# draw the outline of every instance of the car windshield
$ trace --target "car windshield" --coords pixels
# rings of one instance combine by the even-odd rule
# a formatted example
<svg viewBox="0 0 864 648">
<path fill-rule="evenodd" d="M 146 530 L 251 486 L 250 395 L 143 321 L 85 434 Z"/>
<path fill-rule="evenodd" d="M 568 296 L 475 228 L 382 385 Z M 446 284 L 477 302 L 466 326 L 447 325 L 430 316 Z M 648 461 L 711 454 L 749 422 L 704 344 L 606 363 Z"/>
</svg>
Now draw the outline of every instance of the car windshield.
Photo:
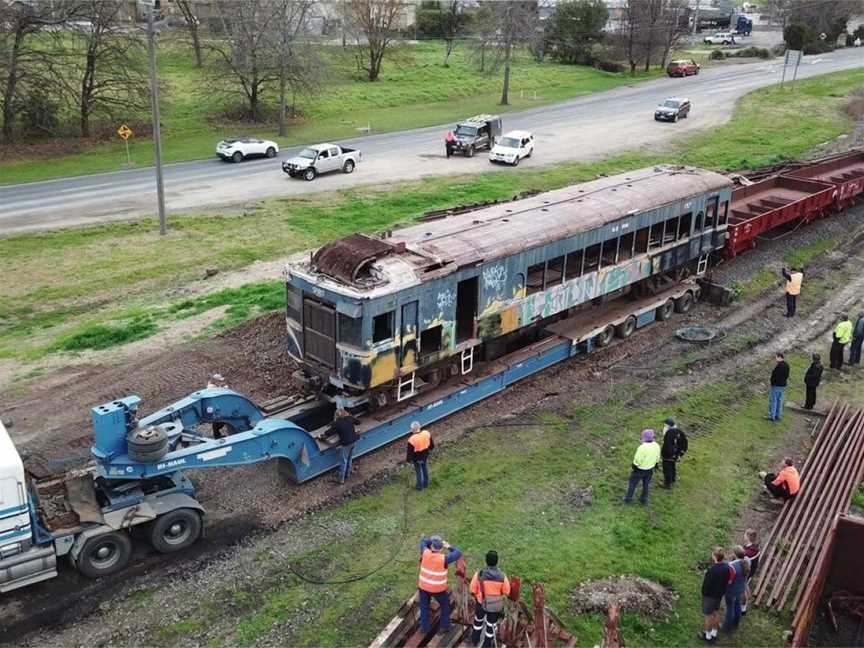
<svg viewBox="0 0 864 648">
<path fill-rule="evenodd" d="M 680 104 L 679 103 L 679 102 L 675 100 L 667 99 L 662 105 L 665 107 L 674 108 L 678 108 Z"/>
<path fill-rule="evenodd" d="M 299 153 L 299 157 L 307 159 L 313 159 L 313 160 L 317 157 L 318 153 L 315 149 L 310 148 L 306 148 Z"/>
<path fill-rule="evenodd" d="M 672 60 L 671 65 L 675 66 L 686 65 L 687 63 L 686 61 L 682 61 L 678 60 L 680 61 L 673 61 Z"/>
<path fill-rule="evenodd" d="M 503 137 L 497 142 L 501 147 L 508 148 L 518 148 L 520 145 L 520 141 L 518 138 L 508 137 Z"/>
<path fill-rule="evenodd" d="M 472 126 L 459 125 L 457 128 L 456 133 L 457 136 L 474 137 L 477 133 L 477 128 Z"/>
</svg>

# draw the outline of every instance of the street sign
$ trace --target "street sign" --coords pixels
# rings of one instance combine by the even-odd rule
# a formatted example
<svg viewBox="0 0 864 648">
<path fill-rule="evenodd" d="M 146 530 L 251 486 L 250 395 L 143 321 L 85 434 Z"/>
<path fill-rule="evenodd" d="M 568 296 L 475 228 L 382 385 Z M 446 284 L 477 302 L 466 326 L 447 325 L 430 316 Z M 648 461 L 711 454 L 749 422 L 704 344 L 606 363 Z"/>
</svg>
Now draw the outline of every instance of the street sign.
<svg viewBox="0 0 864 648">
<path fill-rule="evenodd" d="M 794 65 L 796 66 L 800 64 L 803 53 L 801 50 L 786 50 L 784 64 L 787 65 Z"/>
<path fill-rule="evenodd" d="M 127 140 L 133 135 L 133 131 L 125 123 L 118 128 L 117 133 L 120 138 Z"/>
</svg>

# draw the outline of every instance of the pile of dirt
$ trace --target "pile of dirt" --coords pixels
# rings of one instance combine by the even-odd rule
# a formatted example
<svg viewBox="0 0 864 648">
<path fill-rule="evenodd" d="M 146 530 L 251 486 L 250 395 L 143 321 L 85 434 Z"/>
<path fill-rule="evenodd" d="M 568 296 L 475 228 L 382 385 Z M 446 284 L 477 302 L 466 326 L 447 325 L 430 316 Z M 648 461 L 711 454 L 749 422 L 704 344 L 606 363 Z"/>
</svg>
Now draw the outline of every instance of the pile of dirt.
<svg viewBox="0 0 864 648">
<path fill-rule="evenodd" d="M 665 620 L 672 612 L 677 596 L 674 592 L 655 582 L 636 576 L 619 576 L 605 579 L 590 581 L 581 584 L 571 595 L 572 608 L 575 613 L 598 612 L 605 614 L 610 605 L 619 605 L 623 611 L 635 612 L 647 618 L 658 620 Z"/>
</svg>

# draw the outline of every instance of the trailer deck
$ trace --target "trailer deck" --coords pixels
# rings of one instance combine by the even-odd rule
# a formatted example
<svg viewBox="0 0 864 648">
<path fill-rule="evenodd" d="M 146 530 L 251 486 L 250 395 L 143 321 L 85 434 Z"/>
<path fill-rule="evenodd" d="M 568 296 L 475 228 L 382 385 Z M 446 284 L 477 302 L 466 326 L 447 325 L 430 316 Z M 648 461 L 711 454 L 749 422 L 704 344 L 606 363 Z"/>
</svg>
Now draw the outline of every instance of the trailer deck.
<svg viewBox="0 0 864 648">
<path fill-rule="evenodd" d="M 837 190 L 836 200 L 838 207 L 844 208 L 850 205 L 856 196 L 864 192 L 864 152 L 859 150 L 833 157 L 813 165 L 808 165 L 785 175 L 789 177 L 808 179 L 832 184 Z"/>
</svg>

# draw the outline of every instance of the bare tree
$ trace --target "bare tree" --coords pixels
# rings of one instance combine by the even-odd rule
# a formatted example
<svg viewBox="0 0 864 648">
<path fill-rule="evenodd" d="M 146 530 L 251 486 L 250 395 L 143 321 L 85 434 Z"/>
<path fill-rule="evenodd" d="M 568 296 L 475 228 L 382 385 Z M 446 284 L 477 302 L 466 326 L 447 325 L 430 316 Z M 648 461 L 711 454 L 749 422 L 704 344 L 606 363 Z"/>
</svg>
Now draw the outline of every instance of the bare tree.
<svg viewBox="0 0 864 648">
<path fill-rule="evenodd" d="M 185 29 L 188 31 L 192 44 L 196 62 L 196 67 L 203 68 L 203 53 L 199 31 L 200 22 L 196 14 L 195 7 L 193 0 L 174 0 L 175 5 L 179 11 L 185 23 Z"/>
<path fill-rule="evenodd" d="M 668 0 L 664 11 L 663 28 L 661 33 L 663 48 L 660 66 L 665 68 L 672 50 L 679 42 L 681 38 L 687 31 L 687 0 Z"/>
<path fill-rule="evenodd" d="M 473 27 L 472 56 L 477 65 L 480 72 L 487 72 L 487 66 L 493 58 L 493 54 L 497 37 L 497 26 L 495 16 L 489 3 L 482 5 L 474 12 L 472 20 Z"/>
<path fill-rule="evenodd" d="M 437 31 L 445 45 L 444 67 L 449 67 L 449 59 L 455 47 L 457 40 L 470 20 L 470 15 L 466 10 L 466 2 L 462 0 L 443 0 L 434 3 L 433 15 L 437 25 Z"/>
<path fill-rule="evenodd" d="M 148 83 L 143 64 L 145 58 L 139 33 L 120 22 L 124 3 L 119 0 L 76 0 L 76 4 L 70 16 L 76 20 L 75 25 L 60 36 L 64 45 L 64 55 L 57 57 L 52 65 L 54 79 L 60 83 L 78 110 L 80 134 L 86 138 L 91 136 L 91 121 L 94 115 L 101 114 L 111 117 L 146 110 L 148 106 Z"/>
<path fill-rule="evenodd" d="M 369 81 L 376 81 L 379 77 L 385 52 L 397 34 L 398 22 L 404 10 L 404 2 L 400 0 L 343 0 L 338 6 L 347 25 L 353 32 L 357 43 L 358 55 L 363 62 L 360 67 L 365 70 Z"/>
<path fill-rule="evenodd" d="M 217 88 L 231 94 L 241 93 L 246 105 L 247 118 L 257 122 L 261 117 L 264 87 L 279 80 L 278 67 L 274 62 L 272 35 L 275 24 L 280 18 L 281 3 L 268 0 L 218 0 L 216 7 L 218 11 L 222 30 L 221 38 L 215 38 L 208 41 L 205 47 L 215 55 L 208 71 L 208 76 L 214 83 L 208 84 L 208 88 Z"/>
</svg>

